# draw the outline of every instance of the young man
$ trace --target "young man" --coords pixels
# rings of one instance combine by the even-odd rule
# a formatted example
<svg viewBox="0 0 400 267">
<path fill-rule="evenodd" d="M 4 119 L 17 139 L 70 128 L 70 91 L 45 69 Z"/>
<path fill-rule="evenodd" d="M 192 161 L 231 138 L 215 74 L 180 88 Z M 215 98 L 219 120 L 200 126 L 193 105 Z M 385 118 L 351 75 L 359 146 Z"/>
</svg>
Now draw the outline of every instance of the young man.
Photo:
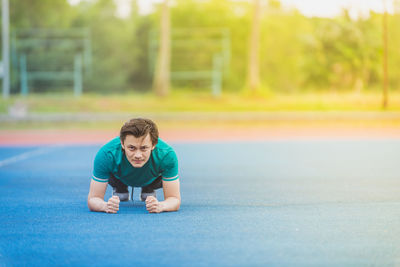
<svg viewBox="0 0 400 267">
<path fill-rule="evenodd" d="M 117 213 L 119 209 L 119 205 L 120 201 L 129 201 L 129 195 L 128 186 L 137 187 L 142 187 L 141 196 L 141 200 L 146 202 L 146 209 L 151 213 L 157 213 L 165 211 L 176 211 L 179 209 L 181 200 L 180 195 L 180 185 L 178 173 L 178 163 L 176 155 L 173 149 L 158 137 L 158 130 L 156 124 L 152 121 L 147 119 L 136 118 L 125 123 L 120 130 L 120 136 L 113 139 L 102 147 L 98 152 L 94 161 L 94 168 L 88 198 L 88 207 L 92 211 L 111 213 Z M 105 203 L 104 197 L 108 183 L 113 187 L 113 196 Z M 163 187 L 164 197 L 164 201 L 157 201 L 155 189 Z"/>
</svg>

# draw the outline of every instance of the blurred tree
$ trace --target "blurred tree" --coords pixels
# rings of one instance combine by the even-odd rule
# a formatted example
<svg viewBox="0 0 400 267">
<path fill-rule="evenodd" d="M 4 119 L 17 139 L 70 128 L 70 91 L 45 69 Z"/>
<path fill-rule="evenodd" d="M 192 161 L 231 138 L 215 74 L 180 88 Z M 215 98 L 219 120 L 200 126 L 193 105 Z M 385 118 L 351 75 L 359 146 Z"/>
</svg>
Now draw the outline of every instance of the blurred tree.
<svg viewBox="0 0 400 267">
<path fill-rule="evenodd" d="M 171 6 L 171 22 L 173 28 L 183 28 L 187 30 L 203 28 L 208 29 L 219 29 L 221 28 L 228 29 L 230 34 L 230 42 L 229 44 L 231 53 L 230 58 L 229 70 L 224 76 L 224 91 L 238 91 L 242 88 L 246 81 L 247 64 L 242 64 L 248 60 L 248 43 L 244 41 L 248 39 L 249 34 L 250 14 L 251 6 L 249 1 L 213 0 L 177 0 L 175 5 Z M 193 56 L 194 61 L 190 62 L 192 66 L 197 63 L 197 58 L 204 56 L 210 53 L 210 48 L 206 45 L 202 45 L 200 54 L 194 53 Z M 180 59 L 174 56 L 170 66 L 184 66 L 187 62 L 180 62 Z M 205 64 L 201 65 L 199 64 L 198 68 L 205 68 Z M 206 59 L 198 59 L 202 62 Z"/>
<path fill-rule="evenodd" d="M 90 29 L 91 35 L 91 42 L 93 58 L 93 64 L 91 76 L 86 80 L 87 90 L 106 93 L 125 92 L 135 87 L 135 82 L 132 82 L 133 75 L 137 72 L 141 72 L 143 67 L 143 62 L 138 61 L 141 55 L 142 42 L 147 43 L 147 39 L 143 40 L 136 37 L 140 21 L 137 12 L 137 8 L 136 1 L 132 1 L 132 12 L 130 17 L 122 18 L 116 16 L 116 7 L 114 1 L 110 0 L 98 0 L 96 1 L 83 1 L 76 7 L 78 14 L 73 21 L 73 27 L 86 27 Z"/>
<path fill-rule="evenodd" d="M 260 31 L 261 9 L 260 0 L 253 0 L 253 12 L 251 28 L 250 32 L 248 54 L 248 60 L 247 81 L 249 90 L 254 93 L 260 89 L 260 83 L 259 60 L 259 51 L 260 35 Z"/>
<path fill-rule="evenodd" d="M 310 42 L 312 43 L 314 39 L 314 29 L 310 19 L 305 17 L 295 9 L 287 10 L 283 9 L 278 1 L 269 1 L 266 11 L 266 16 L 262 19 L 260 61 L 260 69 L 262 84 L 275 91 L 286 92 L 292 92 L 304 87 L 305 80 L 308 79 L 306 75 L 308 71 L 305 64 L 307 58 L 311 57 L 315 57 L 315 53 L 307 54 L 307 48 Z"/>
<path fill-rule="evenodd" d="M 353 89 L 354 88 L 355 92 L 360 93 L 366 88 L 370 86 L 371 82 L 376 78 L 379 71 L 376 67 L 378 66 L 380 59 L 379 54 L 378 54 L 381 44 L 380 40 L 376 38 L 380 31 L 379 25 L 375 25 L 372 19 L 368 18 L 359 18 L 354 25 L 360 33 L 360 39 L 357 46 L 355 46 L 359 48 L 354 49 L 358 59 L 354 67 L 355 76 Z M 374 65 L 376 66 L 374 69 Z"/>
<path fill-rule="evenodd" d="M 71 22 L 76 14 L 74 8 L 70 6 L 66 0 L 34 0 L 30 1 L 18 0 L 9 0 L 10 21 L 11 51 L 15 42 L 15 37 L 18 30 L 43 29 L 67 29 L 71 26 Z M 11 55 L 11 62 L 12 66 L 11 71 L 11 92 L 13 93 L 20 92 L 20 78 L 16 70 L 18 67 L 18 59 Z M 41 83 L 51 86 L 56 83 L 50 81 L 43 83 L 43 81 L 35 81 L 35 84 Z"/>
<path fill-rule="evenodd" d="M 386 0 L 383 0 L 384 11 L 383 18 L 383 45 L 384 49 L 383 58 L 383 97 L 382 106 L 385 110 L 386 109 L 388 105 L 388 19 L 388 15 L 386 3 Z"/>
<path fill-rule="evenodd" d="M 229 28 L 231 41 L 230 45 L 231 57 L 229 70 L 224 78 L 224 90 L 238 92 L 245 85 L 249 87 L 251 73 L 259 73 L 254 80 L 276 92 L 289 92 L 295 90 L 353 90 L 359 93 L 367 89 L 382 88 L 385 79 L 384 62 L 384 45 L 382 37 L 382 13 L 370 12 L 369 16 L 351 18 L 345 9 L 342 14 L 332 18 L 308 18 L 296 10 L 282 7 L 279 0 L 269 0 L 264 11 L 265 16 L 261 16 L 257 23 L 256 1 L 210 0 L 174 0 L 169 8 L 171 15 L 171 28 L 183 28 L 187 31 L 200 28 Z M 11 0 L 10 5 L 11 34 L 16 29 L 47 28 L 89 28 L 91 33 L 92 61 L 92 75 L 85 80 L 84 90 L 95 92 L 124 92 L 140 89 L 150 91 L 156 88 L 156 77 L 149 71 L 148 48 L 149 32 L 159 31 L 164 9 L 160 8 L 147 15 L 139 14 L 136 1 L 132 0 L 132 15 L 125 18 L 116 16 L 115 0 L 83 0 L 77 5 L 71 6 L 67 0 Z M 387 59 L 387 90 L 400 87 L 400 14 L 400 0 L 394 0 L 395 15 L 387 14 L 387 50 L 388 55 Z M 173 61 L 167 57 L 163 58 L 164 69 L 188 65 L 187 58 L 174 56 Z M 207 55 L 210 49 L 205 45 L 200 48 L 202 53 L 193 53 L 191 66 L 196 65 L 200 70 L 205 59 L 200 54 Z M 252 34 L 249 26 L 254 24 L 256 29 Z M 164 92 L 159 94 L 168 94 L 168 89 Z M 157 65 L 161 65 L 161 57 Z M 252 42 L 250 36 L 257 42 Z"/>
<path fill-rule="evenodd" d="M 360 18 L 356 20 L 351 19 L 347 10 L 344 10 L 342 16 L 333 19 L 327 18 L 313 19 L 315 30 L 312 43 L 310 41 L 309 54 L 305 54 L 306 64 L 307 82 L 316 86 L 329 88 L 333 91 L 351 89 L 359 91 L 366 86 L 371 79 L 371 75 L 376 75 L 377 70 L 374 70 L 371 66 L 377 66 L 380 60 L 377 56 L 381 45 L 380 40 L 376 38 L 380 33 L 379 26 L 369 19 L 364 19 Z"/>
<path fill-rule="evenodd" d="M 154 78 L 153 89 L 158 96 L 166 96 L 169 94 L 170 76 L 170 29 L 169 0 L 164 0 L 162 7 L 162 12 L 160 29 L 160 33 L 159 50 L 156 63 Z"/>
<path fill-rule="evenodd" d="M 10 16 L 11 30 L 18 29 L 45 28 L 68 28 L 75 14 L 74 9 L 70 6 L 66 0 L 28 0 L 30 1 L 22 0 L 10 0 Z"/>
<path fill-rule="evenodd" d="M 400 88 L 400 80 L 397 78 L 400 77 L 400 45 L 400 0 L 394 0 L 394 12 L 393 16 L 388 16 L 388 36 L 389 42 L 388 49 L 388 53 L 390 57 L 388 61 L 388 67 L 390 70 L 389 76 L 389 80 L 390 88 Z"/>
</svg>

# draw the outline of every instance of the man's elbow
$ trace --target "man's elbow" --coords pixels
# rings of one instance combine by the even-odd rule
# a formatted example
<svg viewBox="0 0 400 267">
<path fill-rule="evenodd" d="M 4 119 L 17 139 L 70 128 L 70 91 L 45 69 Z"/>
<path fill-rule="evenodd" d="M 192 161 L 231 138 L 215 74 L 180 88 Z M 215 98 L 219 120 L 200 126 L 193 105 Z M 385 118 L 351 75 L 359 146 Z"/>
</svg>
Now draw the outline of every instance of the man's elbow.
<svg viewBox="0 0 400 267">
<path fill-rule="evenodd" d="M 89 197 L 88 196 L 87 203 L 88 208 L 90 211 L 94 211 L 93 206 L 91 202 L 91 198 Z"/>
<path fill-rule="evenodd" d="M 179 198 L 175 198 L 177 199 L 177 203 L 175 211 L 178 211 L 180 208 L 181 203 L 181 199 Z"/>
<path fill-rule="evenodd" d="M 88 209 L 91 211 L 99 211 L 97 207 L 99 205 L 96 205 L 96 201 L 94 197 L 88 197 L 87 202 Z"/>
<path fill-rule="evenodd" d="M 162 209 L 163 211 L 167 211 L 172 212 L 177 211 L 180 209 L 181 199 L 179 197 L 173 196 L 171 196 L 166 199 L 165 199 L 164 203 L 164 207 Z"/>
</svg>

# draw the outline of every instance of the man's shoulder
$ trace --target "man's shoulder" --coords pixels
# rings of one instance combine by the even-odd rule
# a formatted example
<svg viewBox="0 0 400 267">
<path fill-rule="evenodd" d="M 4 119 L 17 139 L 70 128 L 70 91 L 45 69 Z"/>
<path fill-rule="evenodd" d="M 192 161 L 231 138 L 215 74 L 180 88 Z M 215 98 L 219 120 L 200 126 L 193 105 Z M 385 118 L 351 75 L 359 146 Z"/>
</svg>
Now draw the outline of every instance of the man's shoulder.
<svg viewBox="0 0 400 267">
<path fill-rule="evenodd" d="M 167 153 L 171 151 L 175 151 L 174 150 L 171 145 L 170 145 L 164 141 L 160 138 L 159 137 L 158 142 L 155 148 L 159 151 L 163 153 Z"/>
<path fill-rule="evenodd" d="M 118 154 L 121 150 L 121 146 L 120 139 L 119 137 L 115 137 L 105 144 L 100 148 L 99 153 L 102 153 L 114 155 Z"/>
<path fill-rule="evenodd" d="M 104 182 L 108 181 L 109 175 L 118 164 L 121 152 L 121 146 L 119 140 L 119 136 L 111 140 L 102 146 L 97 153 L 94 160 L 94 166 L 93 175 L 96 181 Z"/>
<path fill-rule="evenodd" d="M 112 139 L 101 147 L 101 149 L 110 149 L 108 150 L 113 149 L 119 148 L 121 147 L 120 138 L 118 137 L 116 137 Z"/>
<path fill-rule="evenodd" d="M 175 154 L 173 147 L 161 139 L 159 137 L 158 142 L 155 148 L 155 152 L 160 159 L 164 159 L 168 157 L 176 157 Z"/>
<path fill-rule="evenodd" d="M 159 145 L 158 143 L 159 148 L 157 153 L 156 160 L 160 164 L 160 168 L 162 176 L 168 178 L 173 177 L 175 180 L 177 176 L 178 178 L 178 159 L 176 154 L 173 148 L 165 142 L 164 141 L 159 139 Z"/>
</svg>

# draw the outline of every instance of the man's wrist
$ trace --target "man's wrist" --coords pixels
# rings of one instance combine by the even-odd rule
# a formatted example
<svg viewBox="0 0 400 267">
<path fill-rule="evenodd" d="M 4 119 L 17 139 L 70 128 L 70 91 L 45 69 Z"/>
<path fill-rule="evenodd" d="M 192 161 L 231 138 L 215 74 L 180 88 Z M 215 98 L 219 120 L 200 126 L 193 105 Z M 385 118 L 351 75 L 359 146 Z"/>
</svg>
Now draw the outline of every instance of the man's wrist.
<svg viewBox="0 0 400 267">
<path fill-rule="evenodd" d="M 100 198 L 96 197 L 94 197 L 88 200 L 90 210 L 98 212 L 106 212 L 107 208 L 107 202 L 106 202 Z"/>
<path fill-rule="evenodd" d="M 166 201 L 161 201 L 160 203 L 159 201 L 160 207 L 161 212 L 163 212 L 167 210 L 166 204 L 167 205 L 165 202 Z"/>
<path fill-rule="evenodd" d="M 107 212 L 107 202 L 103 201 L 101 206 L 102 206 L 101 212 L 102 211 L 103 212 Z"/>
<path fill-rule="evenodd" d="M 160 202 L 159 202 L 161 206 L 161 210 L 162 212 L 169 211 L 177 211 L 179 208 L 179 204 L 180 200 L 175 197 L 170 197 L 165 200 Z"/>
</svg>

